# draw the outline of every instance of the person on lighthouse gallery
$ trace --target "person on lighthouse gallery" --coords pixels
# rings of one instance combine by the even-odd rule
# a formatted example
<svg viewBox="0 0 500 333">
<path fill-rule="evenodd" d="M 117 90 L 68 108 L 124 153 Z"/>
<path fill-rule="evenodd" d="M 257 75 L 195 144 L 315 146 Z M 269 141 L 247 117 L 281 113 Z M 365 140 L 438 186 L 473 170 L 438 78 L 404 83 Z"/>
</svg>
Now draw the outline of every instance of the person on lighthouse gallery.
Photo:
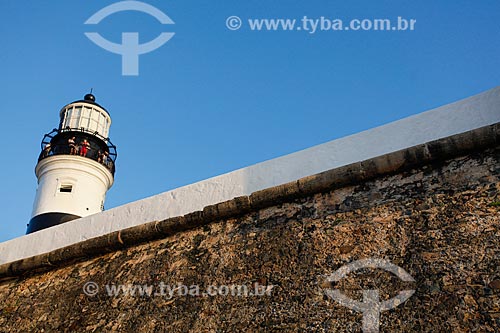
<svg viewBox="0 0 500 333">
<path fill-rule="evenodd" d="M 48 157 L 50 153 L 51 149 L 51 144 L 50 142 L 46 144 L 43 151 L 43 157 Z"/>
<path fill-rule="evenodd" d="M 80 156 L 86 157 L 88 152 L 89 149 L 90 151 L 90 146 L 89 142 L 85 139 L 80 143 Z"/>
<path fill-rule="evenodd" d="M 97 162 L 102 163 L 103 163 L 104 153 L 103 154 L 102 150 L 99 150 L 97 154 Z"/>
<path fill-rule="evenodd" d="M 75 139 L 75 137 L 70 137 L 72 138 L 68 139 L 68 145 L 70 149 L 70 155 L 77 155 L 77 149 Z"/>
<path fill-rule="evenodd" d="M 109 167 L 108 158 L 109 160 L 109 153 L 106 151 L 104 151 L 103 160 L 102 158 L 102 163 L 107 167 Z"/>
</svg>

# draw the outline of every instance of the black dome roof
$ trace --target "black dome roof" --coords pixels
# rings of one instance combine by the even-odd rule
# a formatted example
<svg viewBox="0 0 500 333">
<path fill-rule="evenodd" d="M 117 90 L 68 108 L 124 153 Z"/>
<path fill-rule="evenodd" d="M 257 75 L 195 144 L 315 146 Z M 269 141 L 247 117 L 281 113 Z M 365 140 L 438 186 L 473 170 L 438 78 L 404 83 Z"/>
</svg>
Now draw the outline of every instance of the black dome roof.
<svg viewBox="0 0 500 333">
<path fill-rule="evenodd" d="M 94 95 L 89 93 L 90 94 L 86 94 L 84 97 L 84 100 L 89 101 L 95 102 L 95 97 Z"/>
</svg>

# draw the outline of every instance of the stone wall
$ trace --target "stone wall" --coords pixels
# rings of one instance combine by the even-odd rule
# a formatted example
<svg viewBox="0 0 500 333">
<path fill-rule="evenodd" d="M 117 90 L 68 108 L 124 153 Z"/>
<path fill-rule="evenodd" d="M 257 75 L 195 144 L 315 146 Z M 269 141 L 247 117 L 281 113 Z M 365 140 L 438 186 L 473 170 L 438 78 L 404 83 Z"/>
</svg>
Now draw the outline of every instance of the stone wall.
<svg viewBox="0 0 500 333">
<path fill-rule="evenodd" d="M 362 164 L 359 172 L 352 167 L 337 172 L 337 177 L 319 175 L 296 183 L 298 187 L 280 187 L 252 196 L 259 205 L 248 206 L 242 199 L 228 203 L 240 214 L 224 214 L 221 206 L 163 224 L 157 222 L 143 228 L 108 236 L 108 241 L 90 241 L 42 258 L 35 258 L 0 268 L 0 332 L 311 332 L 361 332 L 362 314 L 342 306 L 327 295 L 326 290 L 338 289 L 351 298 L 361 300 L 363 290 L 378 289 L 382 300 L 392 298 L 404 289 L 414 289 L 415 293 L 405 303 L 380 314 L 380 332 L 497 332 L 500 325 L 500 171 L 500 151 L 497 126 L 493 135 L 495 144 L 484 145 L 484 136 L 476 137 L 474 145 L 460 141 L 465 148 L 450 155 L 451 140 L 385 157 L 384 161 L 393 161 L 380 170 L 382 162 Z M 251 291 L 257 286 L 268 286 L 263 296 L 181 295 L 182 287 L 173 296 L 159 295 L 162 283 L 166 285 L 198 285 L 202 293 L 211 285 L 246 285 Z M 380 269 L 366 269 L 351 273 L 337 283 L 327 282 L 327 277 L 345 264 L 364 258 L 385 259 L 405 270 L 414 278 L 415 282 L 403 282 L 393 274 Z M 141 296 L 108 296 L 105 285 L 134 284 L 154 286 L 153 294 Z M 82 287 L 91 280 L 101 289 L 93 296 L 86 295 Z M 378 175 L 367 176 L 370 165 L 378 171 Z M 448 159 L 427 158 L 438 153 Z M 152 227 L 164 236 L 152 236 Z M 398 163 L 401 156 L 412 164 Z M 130 237 L 134 232 L 141 237 Z"/>
</svg>

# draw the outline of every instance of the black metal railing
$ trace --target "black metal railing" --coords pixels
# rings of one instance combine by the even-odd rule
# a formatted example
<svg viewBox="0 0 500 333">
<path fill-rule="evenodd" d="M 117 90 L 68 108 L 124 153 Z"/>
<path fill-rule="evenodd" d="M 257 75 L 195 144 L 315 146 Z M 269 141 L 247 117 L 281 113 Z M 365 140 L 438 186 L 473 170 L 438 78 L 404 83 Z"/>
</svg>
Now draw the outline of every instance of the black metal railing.
<svg viewBox="0 0 500 333">
<path fill-rule="evenodd" d="M 59 155 L 69 155 L 85 157 L 96 161 L 106 167 L 113 175 L 115 171 L 115 162 L 117 157 L 116 148 L 111 142 L 109 138 L 105 138 L 94 132 L 88 131 L 84 129 L 73 129 L 67 128 L 63 130 L 55 129 L 43 137 L 41 144 L 42 151 L 39 156 L 38 162 L 50 156 Z"/>
</svg>

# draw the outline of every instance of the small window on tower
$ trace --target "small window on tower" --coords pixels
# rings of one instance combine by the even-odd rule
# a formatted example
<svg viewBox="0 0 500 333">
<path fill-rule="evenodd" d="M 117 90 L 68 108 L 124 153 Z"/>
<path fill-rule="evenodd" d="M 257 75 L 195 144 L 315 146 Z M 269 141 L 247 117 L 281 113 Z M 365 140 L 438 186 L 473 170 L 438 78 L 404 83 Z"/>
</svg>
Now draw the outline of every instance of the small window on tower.
<svg viewBox="0 0 500 333">
<path fill-rule="evenodd" d="M 72 185 L 68 184 L 64 184 L 60 187 L 59 191 L 63 193 L 71 193 L 72 191 Z"/>
</svg>

